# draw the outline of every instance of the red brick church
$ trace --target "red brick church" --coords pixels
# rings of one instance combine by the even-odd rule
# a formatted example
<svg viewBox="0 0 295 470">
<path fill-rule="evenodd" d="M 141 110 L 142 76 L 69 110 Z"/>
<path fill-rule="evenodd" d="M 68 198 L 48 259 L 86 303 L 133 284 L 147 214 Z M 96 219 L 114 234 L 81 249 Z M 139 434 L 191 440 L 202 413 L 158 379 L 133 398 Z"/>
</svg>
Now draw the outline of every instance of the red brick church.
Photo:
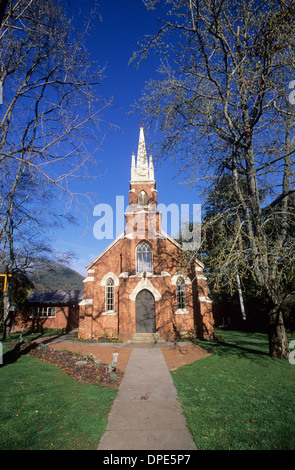
<svg viewBox="0 0 295 470">
<path fill-rule="evenodd" d="M 148 334 L 156 341 L 173 340 L 192 334 L 205 339 L 211 339 L 214 332 L 211 300 L 208 298 L 206 278 L 203 274 L 203 264 L 197 260 L 187 265 L 185 254 L 180 245 L 161 229 L 161 213 L 157 209 L 157 194 L 152 157 L 148 159 L 143 129 L 141 126 L 139 138 L 137 160 L 132 154 L 131 177 L 129 195 L 129 208 L 125 215 L 125 231 L 118 237 L 94 260 L 87 267 L 88 276 L 84 281 L 84 299 L 80 302 L 79 337 L 86 339 L 96 338 L 105 335 L 125 341 Z"/>
</svg>

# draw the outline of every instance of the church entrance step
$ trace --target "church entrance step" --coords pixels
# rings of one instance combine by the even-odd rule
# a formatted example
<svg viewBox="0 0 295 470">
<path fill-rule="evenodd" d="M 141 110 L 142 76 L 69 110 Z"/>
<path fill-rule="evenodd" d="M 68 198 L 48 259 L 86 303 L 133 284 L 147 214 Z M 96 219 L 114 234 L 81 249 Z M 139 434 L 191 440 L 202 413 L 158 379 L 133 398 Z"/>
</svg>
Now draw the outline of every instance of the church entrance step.
<svg viewBox="0 0 295 470">
<path fill-rule="evenodd" d="M 162 339 L 159 333 L 134 333 L 132 336 L 131 340 L 129 340 L 129 342 L 134 343 L 161 343 L 166 341 Z"/>
</svg>

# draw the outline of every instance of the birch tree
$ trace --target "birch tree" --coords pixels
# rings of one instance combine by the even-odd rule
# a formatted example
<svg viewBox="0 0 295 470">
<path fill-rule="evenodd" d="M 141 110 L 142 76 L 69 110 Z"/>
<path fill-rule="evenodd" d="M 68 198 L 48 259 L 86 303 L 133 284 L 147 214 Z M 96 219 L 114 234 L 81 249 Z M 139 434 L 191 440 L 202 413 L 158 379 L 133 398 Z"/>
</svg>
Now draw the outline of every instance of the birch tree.
<svg viewBox="0 0 295 470">
<path fill-rule="evenodd" d="M 291 200 L 295 191 L 294 180 L 294 104 L 289 86 L 293 79 L 295 61 L 294 48 L 294 2 L 290 0 L 243 1 L 215 0 L 208 2 L 201 0 L 145 0 L 147 8 L 162 6 L 160 27 L 156 35 L 147 37 L 132 60 L 139 62 L 152 51 L 161 55 L 160 79 L 149 81 L 139 104 L 148 125 L 155 130 L 155 140 L 159 158 L 173 158 L 184 170 L 189 171 L 190 182 L 209 193 L 225 173 L 230 177 L 235 203 L 231 208 L 232 229 L 230 237 L 222 240 L 223 249 L 216 254 L 216 282 L 226 279 L 236 286 L 236 268 L 252 276 L 258 287 L 265 296 L 269 314 L 269 347 L 271 356 L 285 358 L 289 354 L 281 308 L 286 276 L 294 276 L 294 238 L 289 229 L 293 216 Z M 228 211 L 218 214 L 219 220 L 226 220 Z"/>
</svg>

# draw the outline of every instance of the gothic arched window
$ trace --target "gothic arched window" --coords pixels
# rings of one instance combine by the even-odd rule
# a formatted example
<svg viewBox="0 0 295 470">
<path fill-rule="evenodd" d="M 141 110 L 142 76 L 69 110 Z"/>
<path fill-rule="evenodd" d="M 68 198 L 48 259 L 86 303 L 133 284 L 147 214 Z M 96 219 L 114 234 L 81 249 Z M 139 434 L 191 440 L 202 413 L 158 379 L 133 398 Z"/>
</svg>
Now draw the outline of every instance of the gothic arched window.
<svg viewBox="0 0 295 470">
<path fill-rule="evenodd" d="M 153 270 L 152 250 L 151 246 L 147 243 L 146 242 L 142 242 L 137 245 L 136 250 L 136 271 L 139 272 L 152 272 Z"/>
<path fill-rule="evenodd" d="M 179 277 L 176 284 L 176 295 L 177 305 L 177 309 L 185 309 L 186 307 L 186 299 L 185 286 L 185 282 L 183 278 L 181 277 Z"/>
<path fill-rule="evenodd" d="M 114 283 L 113 279 L 109 278 L 106 283 L 105 298 L 105 308 L 106 312 L 110 311 L 114 311 L 115 307 L 115 290 Z"/>
<path fill-rule="evenodd" d="M 148 205 L 148 197 L 145 191 L 143 190 L 139 193 L 138 198 L 138 204 L 144 206 Z"/>
</svg>

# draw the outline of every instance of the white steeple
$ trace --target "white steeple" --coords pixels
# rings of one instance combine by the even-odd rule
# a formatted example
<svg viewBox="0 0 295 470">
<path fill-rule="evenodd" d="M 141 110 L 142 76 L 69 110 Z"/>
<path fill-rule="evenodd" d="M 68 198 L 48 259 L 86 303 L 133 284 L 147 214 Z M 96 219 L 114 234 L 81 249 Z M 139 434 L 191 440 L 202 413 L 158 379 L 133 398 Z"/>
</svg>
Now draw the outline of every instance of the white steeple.
<svg viewBox="0 0 295 470">
<path fill-rule="evenodd" d="M 131 180 L 134 182 L 147 182 L 154 181 L 154 169 L 153 165 L 152 156 L 150 156 L 150 160 L 148 164 L 148 159 L 146 149 L 143 127 L 141 125 L 140 129 L 136 166 L 135 163 L 135 154 L 132 155 L 131 174 Z"/>
<path fill-rule="evenodd" d="M 153 164 L 152 155 L 150 155 L 149 168 L 149 174 L 151 179 L 154 180 L 154 168 Z"/>
</svg>

